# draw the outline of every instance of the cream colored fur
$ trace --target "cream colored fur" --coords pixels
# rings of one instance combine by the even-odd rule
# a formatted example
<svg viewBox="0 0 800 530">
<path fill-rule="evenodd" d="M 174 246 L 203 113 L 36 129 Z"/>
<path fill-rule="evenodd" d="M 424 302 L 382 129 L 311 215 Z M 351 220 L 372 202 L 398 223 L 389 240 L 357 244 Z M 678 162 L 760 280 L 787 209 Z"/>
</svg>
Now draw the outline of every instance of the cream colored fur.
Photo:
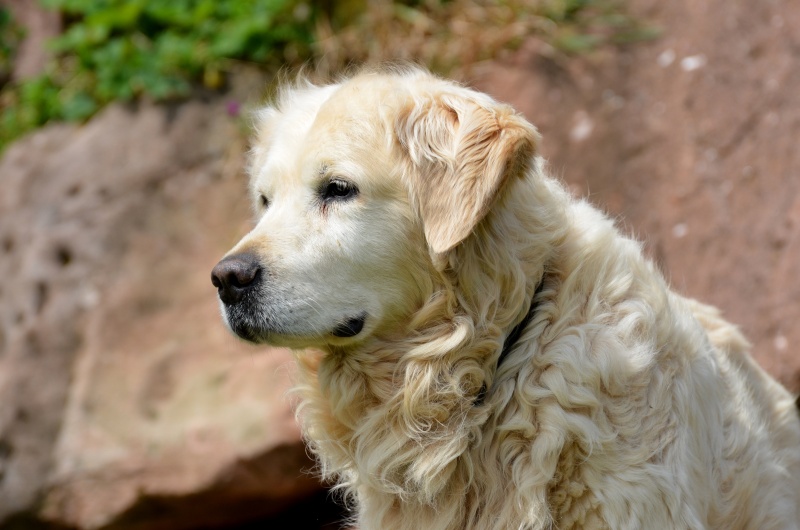
<svg viewBox="0 0 800 530">
<path fill-rule="evenodd" d="M 800 516 L 800 420 L 791 396 L 750 360 L 746 339 L 714 309 L 675 294 L 636 242 L 621 234 L 609 218 L 584 201 L 574 199 L 544 171 L 544 162 L 535 155 L 537 131 L 510 108 L 481 94 L 414 69 L 365 72 L 328 87 L 301 83 L 285 88 L 275 105 L 259 113 L 251 167 L 253 195 L 259 219 L 255 228 L 230 253 L 256 252 L 270 276 L 263 298 L 264 316 L 255 315 L 259 340 L 308 350 L 296 353 L 300 369 L 298 416 L 324 474 L 352 498 L 360 530 L 532 529 L 797 529 Z M 325 206 L 317 192 L 329 179 L 341 177 L 359 186 L 356 199 Z M 496 367 L 505 336 L 523 318 L 541 281 L 535 315 L 506 360 Z M 363 331 L 351 339 L 332 336 L 330 328 L 356 309 L 367 313 Z M 485 400 L 476 400 L 485 384 Z"/>
</svg>

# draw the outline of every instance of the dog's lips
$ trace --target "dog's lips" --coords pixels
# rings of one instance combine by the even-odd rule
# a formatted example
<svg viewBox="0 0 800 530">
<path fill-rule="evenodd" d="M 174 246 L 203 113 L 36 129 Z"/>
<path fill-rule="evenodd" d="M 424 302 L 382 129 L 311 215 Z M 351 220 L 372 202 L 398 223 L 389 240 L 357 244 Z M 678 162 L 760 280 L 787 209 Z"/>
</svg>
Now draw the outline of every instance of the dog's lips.
<svg viewBox="0 0 800 530">
<path fill-rule="evenodd" d="M 343 338 L 350 338 L 359 334 L 363 329 L 367 316 L 366 311 L 357 316 L 348 318 L 333 329 L 331 333 L 334 337 Z"/>
<path fill-rule="evenodd" d="M 223 305 L 223 318 L 230 330 L 240 338 L 252 343 L 258 343 L 263 342 L 261 330 L 251 322 L 249 318 L 239 312 L 234 310 L 229 306 Z"/>
<path fill-rule="evenodd" d="M 262 314 L 260 318 L 256 318 L 253 312 L 247 308 L 240 305 L 223 305 L 223 311 L 224 319 L 231 331 L 241 339 L 256 344 L 270 344 L 278 346 L 299 347 L 306 347 L 333 339 L 349 339 L 357 336 L 363 332 L 368 315 L 366 311 L 354 316 L 344 318 L 327 332 L 317 333 L 307 333 L 311 330 L 301 331 L 279 326 L 272 326 L 270 320 Z"/>
<path fill-rule="evenodd" d="M 251 328 L 246 326 L 237 325 L 232 327 L 232 329 L 235 334 L 242 339 L 252 343 L 257 343 L 261 342 L 258 334 L 255 330 Z"/>
</svg>

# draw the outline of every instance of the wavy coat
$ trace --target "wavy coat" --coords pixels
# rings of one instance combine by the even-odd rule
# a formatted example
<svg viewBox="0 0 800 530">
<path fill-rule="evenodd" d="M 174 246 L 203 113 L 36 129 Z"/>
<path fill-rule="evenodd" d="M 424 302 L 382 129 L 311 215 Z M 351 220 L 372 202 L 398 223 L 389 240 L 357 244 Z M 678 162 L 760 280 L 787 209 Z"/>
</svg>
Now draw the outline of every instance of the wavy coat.
<svg viewBox="0 0 800 530">
<path fill-rule="evenodd" d="M 301 327 L 285 319 L 278 331 L 262 332 L 266 342 L 309 348 L 296 354 L 300 368 L 298 417 L 323 473 L 351 498 L 360 530 L 611 529 L 796 529 L 800 520 L 800 424 L 793 397 L 752 361 L 746 339 L 713 308 L 675 294 L 637 242 L 623 235 L 605 214 L 568 194 L 560 183 L 548 176 L 536 149 L 539 134 L 518 113 L 489 97 L 413 68 L 367 71 L 327 87 L 302 82 L 284 89 L 276 104 L 259 114 L 251 167 L 255 202 L 272 193 L 271 210 L 298 188 L 316 189 L 298 177 L 320 160 L 359 184 L 359 198 L 319 214 L 300 199 L 280 214 L 295 221 L 263 220 L 231 253 L 250 251 L 260 256 L 277 283 L 310 284 L 303 292 L 315 309 Z M 365 330 L 352 339 L 333 338 L 323 330 L 328 311 L 346 298 L 365 300 Z M 293 230 L 332 233 L 342 250 L 324 250 L 327 262 L 292 281 L 290 272 L 315 258 L 285 264 L 318 236 L 295 237 Z M 535 314 L 502 364 L 497 361 L 505 338 L 530 309 L 536 292 Z"/>
</svg>

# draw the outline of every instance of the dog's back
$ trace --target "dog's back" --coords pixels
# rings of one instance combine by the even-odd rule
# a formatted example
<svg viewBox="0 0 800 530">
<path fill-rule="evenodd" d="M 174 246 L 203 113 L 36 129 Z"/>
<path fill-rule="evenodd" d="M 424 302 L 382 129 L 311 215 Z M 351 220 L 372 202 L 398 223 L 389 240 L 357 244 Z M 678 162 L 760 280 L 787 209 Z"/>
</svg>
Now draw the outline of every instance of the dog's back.
<svg viewBox="0 0 800 530">
<path fill-rule="evenodd" d="M 800 429 L 792 397 L 750 358 L 747 340 L 713 308 L 670 292 L 659 271 L 642 255 L 639 245 L 620 235 L 609 219 L 584 202 L 570 201 L 567 218 L 572 224 L 544 278 L 545 284 L 537 314 L 518 348 L 499 370 L 495 394 L 488 397 L 496 418 L 482 440 L 490 447 L 476 449 L 475 462 L 481 452 L 499 455 L 520 476 L 513 489 L 517 506 L 538 506 L 558 528 L 714 528 L 795 529 L 800 519 Z M 528 451 L 513 456 L 506 437 L 511 432 L 523 439 L 527 427 Z M 499 470 L 488 470 L 483 484 L 496 480 Z M 473 528 L 492 528 L 488 518 Z M 527 468 L 529 475 L 523 478 L 521 468 Z"/>
</svg>

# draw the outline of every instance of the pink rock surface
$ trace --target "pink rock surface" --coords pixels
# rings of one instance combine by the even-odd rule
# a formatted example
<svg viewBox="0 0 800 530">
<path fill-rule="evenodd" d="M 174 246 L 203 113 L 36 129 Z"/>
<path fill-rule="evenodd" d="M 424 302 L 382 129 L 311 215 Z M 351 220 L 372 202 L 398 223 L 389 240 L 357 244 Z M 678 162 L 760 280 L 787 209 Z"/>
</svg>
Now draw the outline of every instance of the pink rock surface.
<svg viewBox="0 0 800 530">
<path fill-rule="evenodd" d="M 693 4 L 646 0 L 630 2 L 634 15 L 661 29 L 661 38 L 568 60 L 542 58 L 542 47 L 532 40 L 508 60 L 490 65 L 479 77 L 477 85 L 519 108 L 543 132 L 542 153 L 549 159 L 551 171 L 565 179 L 573 189 L 620 218 L 621 225 L 647 243 L 647 248 L 678 291 L 720 307 L 728 319 L 740 326 L 754 345 L 753 353 L 761 365 L 793 391 L 800 391 L 800 216 L 800 53 L 800 4 L 787 0 L 733 3 L 717 0 Z"/>
<path fill-rule="evenodd" d="M 33 510 L 35 517 L 81 528 L 120 527 L 143 521 L 146 528 L 194 528 L 197 523 L 232 523 L 276 511 L 320 488 L 311 470 L 287 396 L 293 364 L 289 352 L 244 346 L 224 328 L 209 277 L 212 266 L 246 228 L 250 213 L 241 166 L 243 151 L 236 124 L 226 113 L 224 104 L 196 102 L 169 108 L 143 104 L 136 108 L 110 107 L 84 127 L 55 125 L 12 146 L 0 162 L 0 278 L 0 403 L 0 517 Z"/>
</svg>

